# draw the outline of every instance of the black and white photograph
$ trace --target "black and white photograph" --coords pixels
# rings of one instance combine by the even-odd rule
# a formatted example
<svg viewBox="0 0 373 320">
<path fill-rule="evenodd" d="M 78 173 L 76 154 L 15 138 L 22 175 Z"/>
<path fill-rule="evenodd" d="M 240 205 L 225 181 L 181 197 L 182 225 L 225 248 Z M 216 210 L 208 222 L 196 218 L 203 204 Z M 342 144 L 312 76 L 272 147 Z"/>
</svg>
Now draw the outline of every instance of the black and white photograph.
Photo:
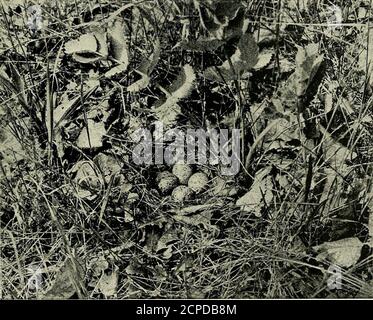
<svg viewBox="0 0 373 320">
<path fill-rule="evenodd" d="M 368 300 L 373 296 L 373 0 L 0 0 L 0 301 L 81 300 L 136 302 L 127 314 L 170 317 L 172 313 L 195 315 L 225 315 L 227 320 L 241 310 L 235 301 L 266 300 Z M 165 305 L 169 300 L 178 302 L 177 309 Z"/>
</svg>

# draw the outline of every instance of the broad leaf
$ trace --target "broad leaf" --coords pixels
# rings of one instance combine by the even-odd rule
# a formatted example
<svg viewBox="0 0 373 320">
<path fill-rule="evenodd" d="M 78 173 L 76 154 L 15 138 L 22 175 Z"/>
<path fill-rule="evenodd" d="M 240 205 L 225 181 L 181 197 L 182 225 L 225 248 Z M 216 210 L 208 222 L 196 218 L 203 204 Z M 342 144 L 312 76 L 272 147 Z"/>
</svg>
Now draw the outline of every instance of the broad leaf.
<svg viewBox="0 0 373 320">
<path fill-rule="evenodd" d="M 182 69 L 176 80 L 172 83 L 169 89 L 168 95 L 165 100 L 161 101 L 154 109 L 155 115 L 159 121 L 161 121 L 165 127 L 169 127 L 175 125 L 177 119 L 181 112 L 180 105 L 179 107 L 178 102 L 187 97 L 191 92 L 194 87 L 194 83 L 196 78 L 193 68 L 187 64 Z"/>
<path fill-rule="evenodd" d="M 106 37 L 105 33 L 99 32 L 94 33 L 86 34 L 81 35 L 78 39 L 72 40 L 65 43 L 65 52 L 72 55 L 73 59 L 78 62 L 85 64 L 93 63 L 103 59 L 106 59 L 108 51 Z"/>
<path fill-rule="evenodd" d="M 154 49 L 152 54 L 149 58 L 145 58 L 141 63 L 139 67 L 136 71 L 137 73 L 141 75 L 141 78 L 135 82 L 128 86 L 127 91 L 132 92 L 137 92 L 145 88 L 149 85 L 150 81 L 150 75 L 155 67 L 159 59 L 160 55 L 160 48 L 161 50 L 159 38 L 155 40 Z"/>
<path fill-rule="evenodd" d="M 226 1 L 206 1 L 194 0 L 195 5 L 199 12 L 201 24 L 214 38 L 221 40 L 227 40 L 233 37 L 239 36 L 246 31 L 247 25 L 244 18 L 244 9 L 241 1 L 236 0 Z"/>
<path fill-rule="evenodd" d="M 254 66 L 253 69 L 256 70 L 260 70 L 268 66 L 270 63 L 274 55 L 273 51 L 271 50 L 264 50 L 264 51 L 259 53 L 257 62 Z"/>
<path fill-rule="evenodd" d="M 258 47 L 252 35 L 248 34 L 244 34 L 241 38 L 237 46 L 237 48 L 234 54 L 220 66 L 207 68 L 203 74 L 207 79 L 214 81 L 223 82 L 233 80 L 238 80 L 242 74 L 242 73 L 251 69 L 255 66 L 258 60 Z"/>
</svg>

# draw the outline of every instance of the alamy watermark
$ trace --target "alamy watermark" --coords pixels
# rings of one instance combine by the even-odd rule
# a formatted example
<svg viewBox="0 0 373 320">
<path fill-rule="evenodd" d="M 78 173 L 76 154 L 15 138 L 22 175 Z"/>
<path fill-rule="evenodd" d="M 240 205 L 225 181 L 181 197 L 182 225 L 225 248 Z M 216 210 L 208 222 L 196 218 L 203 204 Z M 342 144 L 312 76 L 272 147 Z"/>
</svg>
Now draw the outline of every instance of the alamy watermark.
<svg viewBox="0 0 373 320">
<path fill-rule="evenodd" d="M 42 11 L 41 6 L 37 5 L 34 5 L 27 8 L 27 25 L 29 29 L 35 32 L 41 30 L 43 26 Z"/>
<path fill-rule="evenodd" d="M 201 165 L 208 164 L 213 166 L 220 165 L 222 175 L 232 176 L 238 173 L 240 169 L 240 140 L 241 134 L 240 129 L 234 129 L 230 130 L 226 129 L 211 129 L 207 131 L 202 129 L 187 129 L 185 132 L 180 129 L 170 129 L 164 132 L 164 127 L 162 122 L 158 121 L 154 123 L 155 131 L 145 128 L 141 128 L 135 131 L 131 136 L 136 145 L 132 151 L 132 156 L 134 163 L 138 165 L 165 164 L 172 165 L 178 162 L 183 162 L 187 164 L 196 164 Z"/>
<path fill-rule="evenodd" d="M 36 291 L 40 290 L 42 288 L 43 280 L 42 273 L 42 269 L 36 266 L 30 266 L 32 267 L 28 267 L 27 270 L 30 275 L 27 282 L 27 287 L 29 290 Z"/>
<path fill-rule="evenodd" d="M 331 265 L 328 269 L 328 273 L 330 274 L 329 278 L 327 280 L 327 285 L 330 290 L 338 290 L 342 289 L 342 270 L 339 266 L 335 265 Z"/>
</svg>

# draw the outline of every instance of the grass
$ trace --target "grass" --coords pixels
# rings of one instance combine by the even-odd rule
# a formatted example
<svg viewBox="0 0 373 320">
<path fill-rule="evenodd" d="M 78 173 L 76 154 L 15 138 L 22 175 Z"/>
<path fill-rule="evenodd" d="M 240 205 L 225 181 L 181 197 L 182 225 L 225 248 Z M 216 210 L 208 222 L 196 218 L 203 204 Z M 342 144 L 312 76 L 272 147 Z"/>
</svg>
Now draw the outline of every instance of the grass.
<svg viewBox="0 0 373 320">
<path fill-rule="evenodd" d="M 209 36 L 192 1 L 151 0 L 139 2 L 147 9 L 131 15 L 133 2 L 100 0 L 81 2 L 64 0 L 54 3 L 42 2 L 42 18 L 49 23 L 36 33 L 27 28 L 25 10 L 32 2 L 3 1 L 0 17 L 0 104 L 1 142 L 0 206 L 1 224 L 0 296 L 4 299 L 33 299 L 58 293 L 65 298 L 260 298 L 369 297 L 373 296 L 369 221 L 372 181 L 372 92 L 369 76 L 369 55 L 364 54 L 372 40 L 368 31 L 371 21 L 371 1 L 340 1 L 344 25 L 335 29 L 327 22 L 329 2 L 315 1 L 302 11 L 303 1 L 240 1 L 249 20 L 248 33 L 254 33 L 261 52 L 266 49 L 274 54 L 266 67 L 231 81 L 211 82 L 202 75 L 207 67 L 219 65 L 234 54 L 236 41 L 234 37 L 216 49 L 203 52 L 182 49 L 176 45 L 188 34 L 190 40 Z M 175 203 L 170 196 L 160 194 L 155 181 L 156 173 L 171 169 L 163 165 L 137 166 L 132 162 L 130 133 L 142 124 L 150 126 L 155 117 L 150 107 L 163 97 L 184 64 L 191 64 L 197 76 L 196 89 L 180 102 L 182 114 L 177 123 L 177 128 L 241 128 L 243 151 L 241 173 L 227 180 L 228 190 L 236 189 L 238 194 L 212 195 L 210 188 L 183 205 Z M 110 68 L 104 63 L 80 64 L 64 52 L 65 43 L 97 28 L 105 28 L 114 15 L 125 21 L 130 64 L 126 71 L 108 79 L 104 74 Z M 319 54 L 323 54 L 324 72 L 312 82 L 316 85 L 303 113 L 285 111 L 304 97 L 283 98 L 295 65 L 298 48 L 304 48 L 311 43 L 317 43 Z M 314 246 L 355 236 L 364 243 L 360 258 L 353 266 L 342 268 L 342 290 L 332 290 L 327 285 L 332 261 L 318 259 Z M 136 93 L 126 92 L 127 86 L 140 78 L 134 70 L 152 53 L 155 40 L 159 38 L 162 50 L 148 87 Z M 235 205 L 237 199 L 253 188 L 257 174 L 263 168 L 269 168 L 268 179 L 261 189 L 259 216 Z M 89 119 L 104 121 L 106 130 L 103 147 L 82 149 L 76 146 L 76 138 L 85 129 L 91 145 Z M 87 161 L 97 174 L 98 187 L 94 188 L 91 180 L 85 187 L 94 198 L 83 197 L 72 168 L 81 161 Z M 97 154 L 110 155 L 121 169 L 114 174 L 107 174 L 107 168 L 97 162 Z M 193 170 L 207 172 L 212 187 L 219 174 L 218 167 L 194 165 Z M 56 108 L 67 100 L 72 111 L 63 115 L 60 129 L 55 125 Z M 106 295 L 100 279 L 117 275 L 113 285 L 114 293 Z M 29 284 L 36 269 L 41 275 L 41 287 L 38 291 Z M 68 269 L 66 285 L 56 286 L 62 269 Z M 290 125 L 278 127 L 274 120 L 289 118 Z M 254 112 L 261 106 L 267 106 L 262 113 Z M 279 104 L 283 106 L 285 117 L 278 109 Z M 193 212 L 180 213 L 185 207 Z"/>
</svg>

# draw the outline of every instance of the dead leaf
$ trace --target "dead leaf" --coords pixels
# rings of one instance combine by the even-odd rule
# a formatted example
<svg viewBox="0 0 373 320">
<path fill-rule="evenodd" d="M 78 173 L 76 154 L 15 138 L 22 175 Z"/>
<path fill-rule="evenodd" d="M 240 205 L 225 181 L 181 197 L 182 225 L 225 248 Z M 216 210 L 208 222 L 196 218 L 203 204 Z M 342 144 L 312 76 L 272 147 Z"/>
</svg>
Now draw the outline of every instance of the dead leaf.
<svg viewBox="0 0 373 320">
<path fill-rule="evenodd" d="M 324 56 L 318 52 L 319 45 L 315 43 L 311 43 L 304 48 L 299 46 L 295 62 L 296 66 L 295 71 L 290 76 L 286 82 L 282 85 L 278 91 L 282 99 L 290 109 L 297 109 L 302 112 L 308 103 L 312 100 L 315 89 L 316 87 L 317 89 L 321 81 L 321 77 L 318 79 L 314 79 L 319 70 L 324 60 Z M 313 92 L 310 92 L 311 88 Z"/>
<path fill-rule="evenodd" d="M 242 210 L 248 212 L 253 212 L 257 217 L 261 217 L 261 210 L 263 206 L 271 204 L 273 197 L 272 188 L 273 190 L 273 183 L 271 177 L 268 175 L 271 169 L 267 167 L 260 170 L 255 176 L 254 181 L 249 191 L 243 196 L 236 201 L 236 205 L 241 207 Z"/>
<path fill-rule="evenodd" d="M 218 227 L 211 224 L 212 213 L 210 212 L 203 212 L 203 213 L 191 215 L 192 216 L 178 215 L 178 214 L 173 216 L 173 218 L 177 221 L 190 225 L 194 226 L 198 227 L 197 226 L 201 225 L 207 230 L 218 232 L 219 232 L 219 228 Z"/>
<path fill-rule="evenodd" d="M 100 277 L 104 271 L 108 269 L 109 267 L 109 263 L 103 254 L 101 254 L 91 259 L 91 260 L 89 263 L 89 269 L 92 270 L 93 276 L 98 277 Z"/>
<path fill-rule="evenodd" d="M 179 241 L 179 237 L 176 231 L 172 229 L 168 229 L 159 239 L 156 248 L 156 252 L 162 251 L 162 255 L 164 259 L 169 259 L 172 257 L 173 251 L 173 244 L 178 241 Z"/>
<path fill-rule="evenodd" d="M 40 297 L 44 300 L 62 300 L 71 298 L 77 291 L 77 286 L 81 287 L 84 279 L 84 269 L 82 265 L 76 260 L 74 260 L 74 264 L 70 259 L 67 259 L 61 268 L 54 281 L 51 287 Z"/>
<path fill-rule="evenodd" d="M 17 139 L 9 126 L 4 126 L 0 128 L 0 154 L 2 159 L 8 164 L 14 164 L 18 161 L 24 159 L 26 156 L 26 151 L 23 147 L 18 138 Z"/>
<path fill-rule="evenodd" d="M 71 40 L 65 43 L 65 51 L 67 54 L 82 53 L 96 53 L 98 48 L 98 45 L 95 37 L 92 33 L 90 34 L 85 34 L 81 35 L 78 39 Z"/>
<path fill-rule="evenodd" d="M 92 119 L 88 119 L 86 127 L 82 129 L 82 130 L 77 140 L 77 145 L 79 148 L 86 149 L 98 148 L 102 147 L 103 143 L 103 139 L 106 134 L 105 124 L 101 121 L 100 122 L 96 122 Z"/>
<path fill-rule="evenodd" d="M 74 112 L 78 110 L 82 107 L 81 102 L 81 101 L 85 102 L 95 91 L 97 87 L 93 87 L 88 90 L 84 92 L 82 97 L 79 95 L 72 99 L 68 99 L 66 95 L 65 98 L 55 109 L 53 113 L 54 125 L 54 129 L 57 130 L 58 128 L 63 126 L 67 122 Z"/>
<path fill-rule="evenodd" d="M 78 161 L 70 170 L 71 173 L 75 174 L 73 181 L 76 185 L 76 189 L 77 195 L 80 198 L 91 200 L 96 198 L 104 184 L 101 175 L 98 174 L 97 169 L 93 163 L 89 161 Z"/>
<path fill-rule="evenodd" d="M 327 260 L 332 263 L 339 265 L 339 266 L 348 268 L 356 264 L 360 257 L 363 244 L 358 238 L 354 237 L 350 238 L 347 238 L 332 242 L 327 242 L 312 248 L 318 253 L 317 259 L 322 260 Z"/>
<path fill-rule="evenodd" d="M 115 296 L 117 293 L 118 280 L 119 278 L 118 268 L 116 268 L 116 269 L 109 273 L 110 274 L 102 273 L 102 274 L 99 280 L 98 279 L 97 287 L 104 296 L 107 297 Z"/>
<path fill-rule="evenodd" d="M 110 181 L 111 176 L 118 174 L 121 170 L 122 167 L 119 161 L 113 156 L 100 153 L 95 157 L 93 161 L 96 163 L 98 168 L 99 168 L 107 183 Z"/>
<path fill-rule="evenodd" d="M 230 196 L 231 197 L 235 195 L 236 195 L 237 191 L 235 187 L 233 186 L 232 185 L 232 181 L 228 181 L 218 176 L 212 182 L 212 187 L 210 191 L 213 195 L 222 197 L 226 197 Z"/>
<path fill-rule="evenodd" d="M 298 97 L 303 96 L 310 84 L 313 80 L 315 75 L 317 72 L 323 60 L 324 56 L 318 53 L 318 49 L 319 45 L 314 43 L 308 45 L 304 48 L 299 48 L 296 57 L 296 69 L 295 76 L 296 74 L 297 87 L 296 92 Z"/>
<path fill-rule="evenodd" d="M 224 202 L 215 200 L 213 203 L 207 203 L 199 205 L 195 205 L 182 208 L 181 209 L 176 211 L 177 214 L 180 215 L 188 215 L 196 213 L 200 211 L 212 210 L 216 210 L 223 207 L 224 206 Z"/>
<path fill-rule="evenodd" d="M 322 126 L 319 126 L 320 131 L 323 135 L 323 145 L 325 156 L 326 162 L 327 160 L 334 170 L 338 170 L 339 174 L 347 171 L 348 167 L 346 163 L 347 160 L 352 160 L 356 158 L 357 154 L 351 150 L 344 146 L 339 142 L 334 139 L 331 134 L 326 131 Z"/>
</svg>

